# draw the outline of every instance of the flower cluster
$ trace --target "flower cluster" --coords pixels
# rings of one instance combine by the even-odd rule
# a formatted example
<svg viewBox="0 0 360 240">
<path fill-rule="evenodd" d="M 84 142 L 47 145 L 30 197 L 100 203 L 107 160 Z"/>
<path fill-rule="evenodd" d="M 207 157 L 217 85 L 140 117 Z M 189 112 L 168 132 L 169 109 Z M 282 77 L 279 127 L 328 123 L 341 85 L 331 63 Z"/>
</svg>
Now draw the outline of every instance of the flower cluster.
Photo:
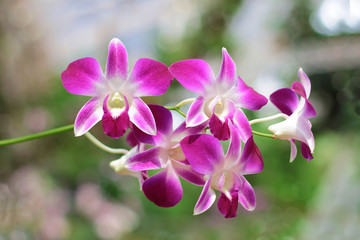
<svg viewBox="0 0 360 240">
<path fill-rule="evenodd" d="M 84 58 L 71 63 L 61 76 L 64 87 L 70 93 L 92 97 L 79 112 L 76 118 L 74 128 L 76 136 L 80 136 L 89 131 L 91 127 L 101 120 L 104 133 L 111 137 L 116 138 L 123 136 L 128 128 L 127 140 L 132 149 L 117 160 L 111 162 L 110 166 L 118 173 L 131 175 L 138 178 L 145 196 L 160 207 L 173 207 L 182 199 L 183 192 L 179 177 L 203 188 L 194 210 L 195 215 L 202 213 L 211 207 L 216 199 L 215 189 L 221 193 L 216 204 L 219 210 L 226 218 L 235 217 L 239 203 L 247 210 L 254 210 L 256 201 L 253 188 L 244 176 L 261 172 L 264 166 L 262 155 L 254 141 L 251 125 L 258 122 L 262 122 L 279 117 L 286 118 L 281 122 L 271 125 L 268 130 L 273 133 L 272 137 L 289 140 L 291 144 L 291 162 L 297 155 L 295 140 L 301 141 L 301 153 L 306 159 L 311 160 L 315 145 L 309 119 L 317 114 L 309 100 L 311 86 L 310 81 L 302 69 L 298 70 L 300 82 L 294 82 L 291 87 L 278 90 L 270 96 L 270 100 L 282 113 L 266 118 L 249 121 L 241 109 L 258 110 L 267 104 L 268 100 L 245 83 L 236 73 L 236 65 L 224 47 L 222 51 L 223 57 L 219 73 L 216 77 L 208 63 L 200 59 L 192 59 L 176 62 L 169 67 L 157 61 L 143 58 L 138 60 L 129 74 L 126 48 L 120 40 L 114 39 L 110 42 L 105 74 L 98 63 L 94 58 Z M 167 91 L 174 77 L 183 87 L 198 94 L 197 99 L 187 99 L 172 107 L 145 104 L 140 97 L 161 95 Z M 171 110 L 176 110 L 185 116 L 184 122 L 174 130 Z M 184 105 L 193 102 L 186 115 L 179 109 Z M 230 140 L 226 155 L 223 150 L 222 141 Z"/>
</svg>

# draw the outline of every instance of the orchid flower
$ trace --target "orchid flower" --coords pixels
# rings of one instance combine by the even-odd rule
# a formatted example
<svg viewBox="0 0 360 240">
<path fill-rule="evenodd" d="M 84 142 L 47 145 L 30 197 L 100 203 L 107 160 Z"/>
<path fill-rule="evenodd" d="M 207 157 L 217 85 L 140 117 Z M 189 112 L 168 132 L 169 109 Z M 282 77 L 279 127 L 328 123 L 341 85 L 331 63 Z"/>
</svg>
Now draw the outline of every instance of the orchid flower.
<svg viewBox="0 0 360 240">
<path fill-rule="evenodd" d="M 298 76 L 301 82 L 296 81 L 292 85 L 292 89 L 286 88 L 280 89 L 270 95 L 270 101 L 283 113 L 289 116 L 288 118 L 281 122 L 269 126 L 269 131 L 273 132 L 275 137 L 280 139 L 289 140 L 291 145 L 290 163 L 294 160 L 297 154 L 297 149 L 295 144 L 295 140 L 301 141 L 301 152 L 304 157 L 310 161 L 313 157 L 312 154 L 315 148 L 315 143 L 313 134 L 311 130 L 312 125 L 308 119 L 316 116 L 316 112 L 312 104 L 308 99 L 311 91 L 311 83 L 305 72 L 300 68 L 298 72 Z M 296 93 L 300 95 L 300 102 L 298 97 Z"/>
<path fill-rule="evenodd" d="M 154 60 L 142 58 L 137 61 L 131 73 L 128 75 L 128 59 L 125 47 L 119 39 L 113 38 L 109 45 L 108 55 L 105 74 L 103 74 L 102 70 L 96 59 L 88 57 L 80 59 L 69 64 L 67 68 L 61 75 L 62 82 L 66 90 L 72 94 L 83 95 L 92 97 L 81 109 L 76 118 L 74 127 L 75 135 L 81 136 L 102 119 L 102 126 L 105 133 L 111 137 L 116 138 L 121 137 L 129 126 L 130 122 L 145 132 L 151 135 L 156 135 L 156 130 L 155 121 L 148 106 L 139 97 L 160 95 L 166 92 L 173 78 L 166 65 Z"/>
<path fill-rule="evenodd" d="M 161 106 L 155 105 L 149 105 L 151 111 L 155 118 L 157 130 L 157 135 L 153 136 L 143 132 L 138 128 L 134 126 L 133 133 L 140 143 L 153 145 L 154 146 L 129 158 L 124 166 L 131 171 L 142 171 L 158 169 L 162 169 L 161 171 L 145 180 L 142 185 L 142 189 L 147 198 L 159 206 L 164 207 L 170 207 L 174 206 L 181 200 L 183 192 L 179 178 L 179 176 L 196 185 L 203 185 L 205 182 L 202 175 L 194 171 L 185 158 L 180 146 L 179 142 L 185 137 L 192 134 L 198 134 L 205 128 L 204 124 L 190 128 L 185 126 L 185 123 L 181 124 L 174 132 L 172 126 L 173 122 L 171 112 L 167 109 Z"/>
<path fill-rule="evenodd" d="M 215 193 L 213 189 L 219 190 L 221 193 L 217 205 L 220 212 L 227 218 L 235 217 L 238 205 L 238 202 L 246 209 L 250 211 L 255 208 L 255 194 L 253 189 L 250 184 L 243 175 L 258 173 L 262 171 L 263 167 L 263 160 L 259 150 L 253 140 L 253 136 L 249 137 L 241 153 L 241 141 L 237 130 L 231 122 L 229 122 L 230 136 L 230 144 L 225 157 L 220 141 L 216 138 L 210 135 L 204 134 L 200 134 L 186 137 L 180 143 L 182 149 L 187 159 L 195 171 L 205 175 L 206 182 L 194 209 L 194 215 L 200 214 L 209 209 L 216 199 Z"/>
<path fill-rule="evenodd" d="M 229 139 L 230 133 L 228 123 L 231 120 L 239 130 L 244 142 L 252 135 L 251 128 L 245 115 L 240 108 L 244 108 L 252 110 L 257 110 L 267 103 L 267 99 L 252 88 L 246 85 L 240 77 L 237 77 L 235 64 L 225 48 L 222 48 L 223 58 L 219 74 L 216 78 L 208 63 L 200 59 L 193 59 L 185 60 L 172 64 L 168 69 L 180 83 L 187 89 L 200 95 L 191 105 L 186 118 L 186 126 L 191 127 L 196 126 L 209 120 L 209 127 L 212 134 L 220 140 L 225 140 Z"/>
</svg>

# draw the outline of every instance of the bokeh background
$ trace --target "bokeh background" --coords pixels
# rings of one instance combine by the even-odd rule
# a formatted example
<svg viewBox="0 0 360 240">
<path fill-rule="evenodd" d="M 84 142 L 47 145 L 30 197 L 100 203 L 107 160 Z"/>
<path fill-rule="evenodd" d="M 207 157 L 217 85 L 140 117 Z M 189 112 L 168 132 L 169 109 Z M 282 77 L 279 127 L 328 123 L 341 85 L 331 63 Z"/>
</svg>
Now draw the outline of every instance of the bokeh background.
<svg viewBox="0 0 360 240">
<path fill-rule="evenodd" d="M 254 212 L 247 212 L 239 207 L 237 219 L 224 219 L 215 206 L 201 216 L 192 216 L 192 211 L 202 188 L 183 182 L 184 197 L 178 205 L 170 209 L 159 208 L 145 198 L 135 178 L 115 174 L 108 164 L 119 157 L 99 150 L 84 137 L 75 138 L 72 131 L 45 138 L 0 148 L 0 239 L 22 240 L 31 239 L 119 239 L 142 240 L 150 239 L 169 240 L 196 239 L 200 240 L 267 239 L 358 239 L 360 234 L 360 64 L 360 0 L 196 0 L 76 0 L 0 0 L 0 139 L 25 135 L 73 123 L 77 113 L 88 98 L 69 94 L 61 84 L 60 75 L 70 62 L 83 57 L 94 57 L 105 67 L 108 43 L 114 37 L 120 38 L 127 48 L 131 67 L 139 57 L 149 57 L 169 64 L 188 58 L 203 58 L 211 64 L 216 73 L 221 64 L 221 47 L 226 47 L 237 65 L 237 72 L 247 83 L 266 96 L 281 87 L 289 87 L 297 78 L 297 69 L 302 66 L 312 81 L 311 99 L 319 115 L 312 120 L 316 143 L 314 159 L 309 163 L 299 155 L 293 163 L 289 163 L 289 142 L 256 137 L 255 139 L 264 157 L 265 167 L 262 173 L 247 177 L 256 191 L 257 206 Z M 149 103 L 170 105 L 193 96 L 174 81 L 166 95 L 144 99 Z M 112 147 L 128 147 L 123 139 L 111 140 L 102 133 L 101 126 L 96 125 L 90 132 Z M 249 118 L 261 117 L 277 112 L 270 104 L 258 112 L 247 112 Z M 265 132 L 268 125 L 260 124 L 254 127 Z"/>
</svg>

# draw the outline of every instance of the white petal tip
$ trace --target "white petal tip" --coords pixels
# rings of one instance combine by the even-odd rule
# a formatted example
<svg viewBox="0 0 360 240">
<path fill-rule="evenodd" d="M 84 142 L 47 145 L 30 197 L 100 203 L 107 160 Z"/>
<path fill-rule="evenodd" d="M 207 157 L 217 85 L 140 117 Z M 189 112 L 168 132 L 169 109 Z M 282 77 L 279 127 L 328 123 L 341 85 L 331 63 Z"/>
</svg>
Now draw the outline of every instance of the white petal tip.
<svg viewBox="0 0 360 240">
<path fill-rule="evenodd" d="M 74 132 L 75 137 L 79 137 L 85 134 L 85 132 L 75 131 Z"/>
</svg>

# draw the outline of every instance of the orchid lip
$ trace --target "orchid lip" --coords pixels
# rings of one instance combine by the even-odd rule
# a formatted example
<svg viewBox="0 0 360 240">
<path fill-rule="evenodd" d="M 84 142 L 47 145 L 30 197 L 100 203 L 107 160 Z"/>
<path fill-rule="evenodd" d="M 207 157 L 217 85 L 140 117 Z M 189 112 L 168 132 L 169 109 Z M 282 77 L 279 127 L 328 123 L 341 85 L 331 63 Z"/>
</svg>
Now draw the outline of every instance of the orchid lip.
<svg viewBox="0 0 360 240">
<path fill-rule="evenodd" d="M 122 94 L 118 92 L 114 92 L 110 94 L 107 101 L 107 106 L 113 116 L 119 116 L 128 106 L 128 102 L 126 97 Z"/>
</svg>

